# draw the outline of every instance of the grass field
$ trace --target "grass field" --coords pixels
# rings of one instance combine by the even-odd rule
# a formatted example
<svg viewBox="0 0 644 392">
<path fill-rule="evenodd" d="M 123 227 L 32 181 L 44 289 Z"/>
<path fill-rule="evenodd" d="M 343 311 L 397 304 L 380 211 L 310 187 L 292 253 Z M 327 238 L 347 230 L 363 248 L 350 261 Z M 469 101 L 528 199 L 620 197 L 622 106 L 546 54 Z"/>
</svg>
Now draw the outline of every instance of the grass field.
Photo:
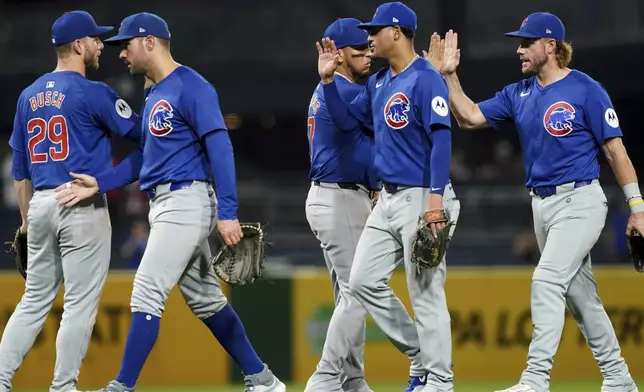
<svg viewBox="0 0 644 392">
<path fill-rule="evenodd" d="M 591 382 L 560 382 L 551 384 L 551 392 L 600 392 L 601 381 L 593 381 Z M 137 389 L 136 392 L 241 392 L 245 389 L 239 384 L 238 386 L 190 388 L 181 388 L 177 387 L 169 388 L 145 388 Z M 455 391 L 460 392 L 492 392 L 497 389 L 510 387 L 513 382 L 463 382 L 455 384 Z M 405 385 L 372 385 L 373 392 L 402 392 Z M 300 384 L 287 385 L 287 392 L 300 392 L 304 390 L 304 385 Z M 42 390 L 21 390 L 19 389 L 14 392 L 42 392 Z"/>
</svg>

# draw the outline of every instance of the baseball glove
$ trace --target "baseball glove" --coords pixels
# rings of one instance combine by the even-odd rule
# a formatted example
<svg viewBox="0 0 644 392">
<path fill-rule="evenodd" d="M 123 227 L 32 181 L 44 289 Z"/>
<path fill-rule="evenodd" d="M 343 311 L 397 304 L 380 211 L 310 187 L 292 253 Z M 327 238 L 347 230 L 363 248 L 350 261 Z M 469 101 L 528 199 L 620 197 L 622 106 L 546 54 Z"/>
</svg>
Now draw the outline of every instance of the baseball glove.
<svg viewBox="0 0 644 392">
<path fill-rule="evenodd" d="M 27 264 L 28 258 L 27 235 L 26 233 L 22 234 L 18 228 L 15 233 L 14 240 L 11 242 L 6 242 L 5 245 L 8 245 L 8 250 L 7 248 L 6 253 L 14 256 L 15 263 L 18 270 L 22 277 L 26 279 Z"/>
<path fill-rule="evenodd" d="M 637 272 L 644 273 L 644 238 L 637 231 L 633 231 L 632 235 L 627 237 L 630 256 L 634 264 L 634 266 Z"/>
<path fill-rule="evenodd" d="M 219 278 L 232 286 L 238 286 L 252 283 L 261 278 L 264 270 L 265 250 L 264 232 L 260 223 L 240 223 L 241 228 L 244 236 L 233 248 L 226 246 L 222 241 L 219 245 L 219 250 L 213 253 L 212 261 L 215 272 Z"/>
<path fill-rule="evenodd" d="M 448 247 L 450 229 L 454 222 L 448 220 L 445 210 L 436 210 L 426 213 L 427 219 L 424 216 L 419 218 L 416 235 L 412 242 L 411 258 L 411 262 L 415 264 L 419 274 L 422 268 L 432 268 L 438 266 L 442 260 Z M 430 223 L 445 223 L 445 227 L 437 230 L 437 239 L 433 236 Z"/>
</svg>

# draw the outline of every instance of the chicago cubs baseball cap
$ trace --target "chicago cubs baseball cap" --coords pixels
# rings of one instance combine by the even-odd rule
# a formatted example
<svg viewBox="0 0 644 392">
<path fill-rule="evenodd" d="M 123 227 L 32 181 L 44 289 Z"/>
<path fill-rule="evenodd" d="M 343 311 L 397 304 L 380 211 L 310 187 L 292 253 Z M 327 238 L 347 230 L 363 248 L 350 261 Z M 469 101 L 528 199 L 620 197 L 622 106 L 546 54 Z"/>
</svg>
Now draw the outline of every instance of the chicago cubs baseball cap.
<svg viewBox="0 0 644 392">
<path fill-rule="evenodd" d="M 85 37 L 95 37 L 112 30 L 114 26 L 98 26 L 93 18 L 87 11 L 77 10 L 64 13 L 53 23 L 51 32 L 52 36 L 52 43 L 56 46 L 60 46 Z"/>
<path fill-rule="evenodd" d="M 530 15 L 523 20 L 519 30 L 504 34 L 511 37 L 530 38 L 552 38 L 556 40 L 564 40 L 565 36 L 565 28 L 562 21 L 558 17 L 553 14 L 545 12 L 537 12 Z"/>
<path fill-rule="evenodd" d="M 396 26 L 405 27 L 415 31 L 417 28 L 417 15 L 412 9 L 400 2 L 390 2 L 382 4 L 378 7 L 375 14 L 370 22 L 358 25 L 358 28 L 368 30 L 374 28 L 381 27 Z"/>
<path fill-rule="evenodd" d="M 368 34 L 363 30 L 356 27 L 361 23 L 359 20 L 352 18 L 339 18 L 326 28 L 323 36 L 332 39 L 338 49 L 351 46 L 352 47 L 368 45 Z"/>
<path fill-rule="evenodd" d="M 117 35 L 105 40 L 104 42 L 112 44 L 120 44 L 121 41 L 128 40 L 137 37 L 146 37 L 150 35 L 161 39 L 170 40 L 171 35 L 167 23 L 160 17 L 154 14 L 144 12 L 131 15 L 127 17 L 122 21 Z"/>
</svg>

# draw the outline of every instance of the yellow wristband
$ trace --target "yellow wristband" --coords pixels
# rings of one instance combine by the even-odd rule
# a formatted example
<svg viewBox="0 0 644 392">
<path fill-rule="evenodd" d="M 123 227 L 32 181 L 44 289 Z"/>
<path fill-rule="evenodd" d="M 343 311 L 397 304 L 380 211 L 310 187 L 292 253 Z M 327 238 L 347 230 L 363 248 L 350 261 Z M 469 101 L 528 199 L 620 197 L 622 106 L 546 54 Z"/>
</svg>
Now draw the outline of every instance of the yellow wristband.
<svg viewBox="0 0 644 392">
<path fill-rule="evenodd" d="M 644 200 L 642 199 L 636 199 L 638 200 L 633 200 L 628 202 L 629 207 L 632 207 L 637 205 L 642 204 L 644 203 Z"/>
</svg>

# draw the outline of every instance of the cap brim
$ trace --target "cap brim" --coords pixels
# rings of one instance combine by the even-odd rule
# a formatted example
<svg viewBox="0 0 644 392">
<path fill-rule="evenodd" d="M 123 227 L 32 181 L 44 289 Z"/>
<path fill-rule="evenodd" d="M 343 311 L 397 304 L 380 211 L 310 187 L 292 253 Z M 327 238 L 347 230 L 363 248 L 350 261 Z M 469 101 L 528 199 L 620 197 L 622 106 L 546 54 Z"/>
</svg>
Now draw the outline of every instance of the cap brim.
<svg viewBox="0 0 644 392">
<path fill-rule="evenodd" d="M 96 28 L 93 33 L 89 34 L 89 36 L 96 37 L 97 37 L 114 29 L 114 27 L 112 26 L 96 26 Z"/>
<path fill-rule="evenodd" d="M 367 23 L 362 23 L 357 25 L 356 27 L 360 29 L 367 30 L 375 28 L 393 26 L 390 24 L 381 24 L 369 22 Z"/>
<path fill-rule="evenodd" d="M 115 36 L 114 36 L 104 40 L 103 42 L 108 44 L 117 45 L 121 43 L 123 41 L 131 39 L 135 37 L 131 35 L 120 34 Z"/>
<path fill-rule="evenodd" d="M 99 34 L 103 34 L 107 32 L 111 31 L 115 28 L 112 26 L 98 26 L 98 30 Z"/>
<path fill-rule="evenodd" d="M 340 45 L 337 45 L 336 43 L 336 48 L 341 49 L 341 48 L 350 47 L 355 47 L 368 46 L 370 42 L 366 41 L 350 41 L 348 42 L 341 42 Z"/>
<path fill-rule="evenodd" d="M 505 33 L 505 36 L 511 37 L 526 38 L 541 38 L 542 36 L 536 34 L 532 34 L 524 31 L 523 32 L 518 30 L 519 31 L 516 31 Z"/>
<path fill-rule="evenodd" d="M 416 28 L 404 25 L 391 23 L 385 24 L 374 23 L 368 22 L 370 23 L 365 23 L 357 25 L 356 27 L 363 30 L 368 30 L 366 31 L 373 29 L 389 27 L 397 26 L 401 27 L 405 27 L 414 31 L 416 31 Z"/>
</svg>

